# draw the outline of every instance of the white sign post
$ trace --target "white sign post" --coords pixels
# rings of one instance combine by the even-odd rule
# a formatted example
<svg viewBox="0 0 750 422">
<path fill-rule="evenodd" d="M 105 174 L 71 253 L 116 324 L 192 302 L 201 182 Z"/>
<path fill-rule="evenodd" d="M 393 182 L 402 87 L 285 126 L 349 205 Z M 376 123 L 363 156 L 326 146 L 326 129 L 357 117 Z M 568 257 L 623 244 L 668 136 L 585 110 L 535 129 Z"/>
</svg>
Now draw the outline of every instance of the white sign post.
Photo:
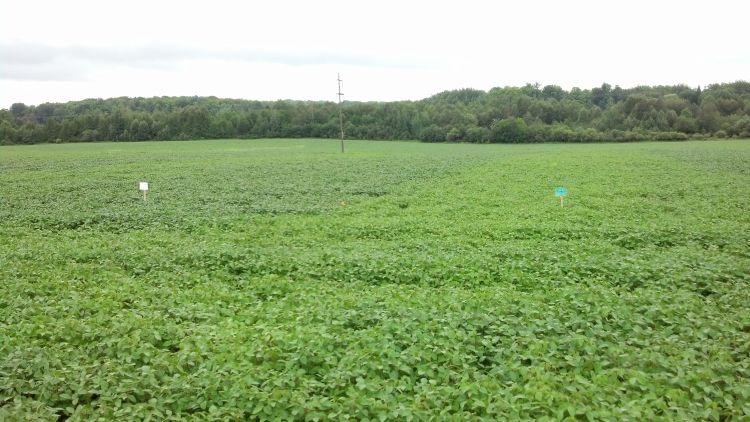
<svg viewBox="0 0 750 422">
<path fill-rule="evenodd" d="M 146 201 L 147 197 L 147 192 L 149 189 L 149 183 L 147 182 L 139 182 L 139 190 L 143 192 L 143 200 Z"/>
</svg>

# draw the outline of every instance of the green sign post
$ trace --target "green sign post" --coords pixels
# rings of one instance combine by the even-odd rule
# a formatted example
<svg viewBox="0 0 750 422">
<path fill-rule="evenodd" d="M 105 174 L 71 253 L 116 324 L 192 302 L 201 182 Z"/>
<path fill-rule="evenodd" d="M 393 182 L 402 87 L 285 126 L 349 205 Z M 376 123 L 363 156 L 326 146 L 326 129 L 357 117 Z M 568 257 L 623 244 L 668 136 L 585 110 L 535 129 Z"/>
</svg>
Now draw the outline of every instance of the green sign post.
<svg viewBox="0 0 750 422">
<path fill-rule="evenodd" d="M 564 187 L 556 187 L 554 191 L 555 196 L 560 198 L 560 203 L 561 207 L 563 207 L 564 201 L 564 197 L 568 194 L 568 190 Z"/>
</svg>

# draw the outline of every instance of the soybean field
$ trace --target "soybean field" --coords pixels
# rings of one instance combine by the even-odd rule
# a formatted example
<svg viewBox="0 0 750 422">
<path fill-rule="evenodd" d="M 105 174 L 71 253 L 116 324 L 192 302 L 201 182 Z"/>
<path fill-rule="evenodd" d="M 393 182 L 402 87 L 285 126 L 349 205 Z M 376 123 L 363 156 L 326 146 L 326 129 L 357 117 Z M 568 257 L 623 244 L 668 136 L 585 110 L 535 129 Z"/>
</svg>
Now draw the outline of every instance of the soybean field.
<svg viewBox="0 0 750 422">
<path fill-rule="evenodd" d="M 0 146 L 0 420 L 519 420 L 745 420 L 750 418 L 750 142 L 741 140 L 664 143 L 504 145 L 347 141 L 345 154 L 334 140 L 278 139 Z M 554 193 L 559 186 L 567 190 L 563 206 Z M 141 180 L 150 183 L 146 196 L 138 190 Z"/>
</svg>

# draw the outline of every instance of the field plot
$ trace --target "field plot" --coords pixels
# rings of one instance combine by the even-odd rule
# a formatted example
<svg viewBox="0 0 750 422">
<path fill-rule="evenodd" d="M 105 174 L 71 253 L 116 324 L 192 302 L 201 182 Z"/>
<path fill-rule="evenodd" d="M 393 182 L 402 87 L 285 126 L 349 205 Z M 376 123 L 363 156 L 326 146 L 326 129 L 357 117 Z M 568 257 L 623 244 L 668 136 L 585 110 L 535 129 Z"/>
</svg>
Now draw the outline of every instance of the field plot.
<svg viewBox="0 0 750 422">
<path fill-rule="evenodd" d="M 308 140 L 225 141 L 52 145 L 0 148 L 0 420 L 178 419 L 211 420 L 403 420 L 542 419 L 637 420 L 750 419 L 750 143 L 745 141 L 584 145 L 474 145 L 352 141 L 341 155 L 336 141 Z M 563 209 L 552 193 L 558 185 L 570 190 Z M 147 202 L 137 190 L 141 180 L 151 182 Z"/>
</svg>

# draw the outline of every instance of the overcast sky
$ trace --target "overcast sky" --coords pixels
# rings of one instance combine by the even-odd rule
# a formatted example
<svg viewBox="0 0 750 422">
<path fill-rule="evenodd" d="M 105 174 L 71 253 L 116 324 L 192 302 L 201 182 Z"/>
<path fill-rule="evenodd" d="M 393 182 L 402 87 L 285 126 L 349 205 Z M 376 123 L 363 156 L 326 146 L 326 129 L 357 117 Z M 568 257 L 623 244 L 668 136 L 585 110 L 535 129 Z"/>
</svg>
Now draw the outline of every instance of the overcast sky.
<svg viewBox="0 0 750 422">
<path fill-rule="evenodd" d="M 745 0 L 680 1 L 638 0 L 616 1 L 451 1 L 447 2 L 324 0 L 203 1 L 1 0 L 0 5 L 0 109 L 19 101 L 27 104 L 122 96 L 197 95 L 266 100 L 287 99 L 335 101 L 337 71 L 344 81 L 345 99 L 358 101 L 420 99 L 445 90 L 470 87 L 487 90 L 495 86 L 519 86 L 528 82 L 590 88 L 605 82 L 623 87 L 683 83 L 693 86 L 750 79 L 750 4 Z"/>
</svg>

